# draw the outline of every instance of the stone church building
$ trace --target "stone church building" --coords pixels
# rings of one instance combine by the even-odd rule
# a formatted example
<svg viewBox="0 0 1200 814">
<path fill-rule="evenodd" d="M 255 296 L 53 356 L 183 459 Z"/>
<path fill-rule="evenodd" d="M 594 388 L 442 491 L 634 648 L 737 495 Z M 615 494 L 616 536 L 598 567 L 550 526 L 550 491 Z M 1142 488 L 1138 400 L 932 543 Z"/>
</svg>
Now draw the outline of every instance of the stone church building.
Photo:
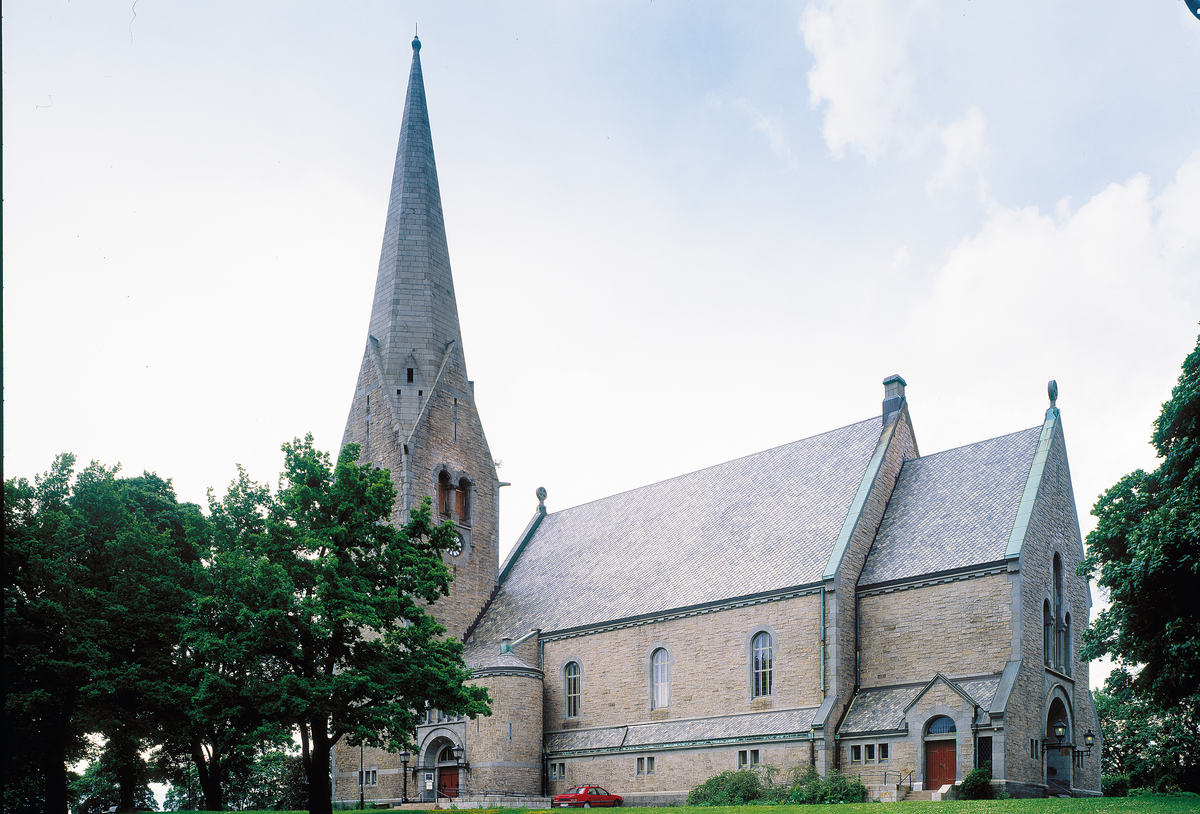
<svg viewBox="0 0 1200 814">
<path fill-rule="evenodd" d="M 1033 427 L 955 449 L 921 455 L 902 377 L 886 377 L 881 405 L 846 406 L 875 416 L 769 450 L 572 508 L 550 512 L 541 489 L 533 516 L 503 564 L 498 561 L 499 481 L 474 399 L 461 339 L 416 39 L 368 335 L 343 441 L 361 444 L 362 460 L 390 470 L 397 489 L 396 523 L 426 496 L 461 530 L 462 550 L 444 557 L 454 576 L 451 595 L 432 608 L 448 634 L 463 639 L 474 682 L 489 687 L 494 714 L 470 721 L 428 710 L 411 755 L 343 747 L 334 750 L 335 799 L 382 802 L 496 791 L 541 796 L 584 783 L 599 784 L 634 805 L 679 801 L 692 786 L 723 770 L 764 766 L 854 773 L 885 798 L 899 786 L 937 790 L 985 764 L 1013 795 L 1099 793 L 1099 738 L 1088 753 L 1084 735 L 1099 731 L 1085 663 L 1077 655 L 1091 605 L 1088 583 L 1075 574 L 1083 552 L 1062 424 L 1053 383 L 1049 408 Z"/>
</svg>

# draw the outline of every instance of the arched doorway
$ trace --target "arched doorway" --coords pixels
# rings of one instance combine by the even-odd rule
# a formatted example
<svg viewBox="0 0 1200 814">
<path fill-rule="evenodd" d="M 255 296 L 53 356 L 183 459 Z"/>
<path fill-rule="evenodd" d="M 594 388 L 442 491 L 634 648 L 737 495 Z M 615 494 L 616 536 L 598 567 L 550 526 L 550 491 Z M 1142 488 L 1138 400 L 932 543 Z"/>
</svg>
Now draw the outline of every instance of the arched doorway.
<svg viewBox="0 0 1200 814">
<path fill-rule="evenodd" d="M 956 726 L 953 719 L 944 715 L 932 719 L 927 725 L 925 735 L 925 774 L 924 789 L 937 789 L 945 785 L 955 783 L 957 778 Z"/>
<path fill-rule="evenodd" d="M 454 798 L 459 796 L 462 788 L 461 771 L 453 751 L 457 744 L 447 736 L 443 735 L 433 739 L 424 747 L 419 770 L 420 777 L 415 779 L 420 789 L 420 799 L 427 802 L 446 797 Z"/>
<path fill-rule="evenodd" d="M 1045 723 L 1044 735 L 1046 746 L 1044 763 L 1047 786 L 1050 794 L 1069 794 L 1073 783 L 1072 773 L 1073 765 L 1073 723 L 1066 706 L 1061 698 L 1056 697 L 1051 701 Z M 1061 722 L 1065 727 L 1065 733 L 1061 743 L 1053 730 Z"/>
</svg>

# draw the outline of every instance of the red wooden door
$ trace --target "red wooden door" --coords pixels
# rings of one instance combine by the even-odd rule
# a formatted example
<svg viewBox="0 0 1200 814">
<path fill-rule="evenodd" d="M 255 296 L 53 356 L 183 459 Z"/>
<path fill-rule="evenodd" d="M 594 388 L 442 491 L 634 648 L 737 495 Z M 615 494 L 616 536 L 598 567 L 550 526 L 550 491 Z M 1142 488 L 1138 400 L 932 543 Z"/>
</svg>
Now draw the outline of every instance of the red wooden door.
<svg viewBox="0 0 1200 814">
<path fill-rule="evenodd" d="M 459 792 L 459 769 L 456 767 L 442 767 L 439 769 L 438 788 L 442 795 L 449 797 L 457 797 Z"/>
<path fill-rule="evenodd" d="M 925 789 L 930 790 L 935 790 L 946 784 L 953 784 L 956 779 L 956 744 L 953 740 L 928 742 L 926 746 L 926 773 Z"/>
</svg>

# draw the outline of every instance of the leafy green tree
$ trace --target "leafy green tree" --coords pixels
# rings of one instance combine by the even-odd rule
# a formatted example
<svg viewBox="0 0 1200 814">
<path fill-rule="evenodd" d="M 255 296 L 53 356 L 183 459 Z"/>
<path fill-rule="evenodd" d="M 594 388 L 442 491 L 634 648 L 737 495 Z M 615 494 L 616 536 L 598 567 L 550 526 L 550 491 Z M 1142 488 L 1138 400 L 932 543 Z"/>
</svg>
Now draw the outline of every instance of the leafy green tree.
<svg viewBox="0 0 1200 814">
<path fill-rule="evenodd" d="M 5 687 L 4 721 L 5 811 L 36 810 L 66 814 L 68 807 L 68 764 L 84 754 L 86 732 L 79 715 L 81 697 L 92 676 L 90 667 L 100 656 L 92 634 L 88 604 L 86 547 L 76 528 L 70 505 L 70 486 L 75 457 L 66 453 L 57 457 L 49 471 L 30 484 L 23 478 L 4 483 L 4 624 L 4 665 Z"/>
<path fill-rule="evenodd" d="M 1095 694 L 1096 707 L 1100 728 L 1104 736 L 1101 757 L 1102 773 L 1106 776 L 1127 776 L 1132 787 L 1200 791 L 1200 695 L 1190 697 L 1165 709 L 1159 708 L 1135 688 L 1133 675 L 1117 669 L 1106 680 L 1104 690 Z"/>
<path fill-rule="evenodd" d="M 175 787 L 199 792 L 205 809 L 217 811 L 236 804 L 246 778 L 253 774 L 253 764 L 263 749 L 289 740 L 290 730 L 267 713 L 267 700 L 275 691 L 263 661 L 268 657 L 262 648 L 262 590 L 255 584 L 256 566 L 246 546 L 265 534 L 267 513 L 271 504 L 269 490 L 252 483 L 239 466 L 239 475 L 222 501 L 209 496 L 211 543 L 203 567 L 197 569 L 195 602 L 182 624 L 181 644 L 177 652 L 177 668 L 184 676 L 175 702 L 176 724 L 165 734 L 158 764 Z"/>
<path fill-rule="evenodd" d="M 456 714 L 489 714 L 485 689 L 467 686 L 461 641 L 443 636 L 445 631 L 427 611 L 427 606 L 448 593 L 451 578 L 440 553 L 458 544 L 452 524 L 433 526 L 429 501 L 411 512 L 410 522 L 398 529 L 387 522 L 396 496 L 388 471 L 357 464 L 359 447 L 348 444 L 333 468 L 328 455 L 315 450 L 311 436 L 283 445 L 286 464 L 279 491 L 270 501 L 264 527 L 243 512 L 236 536 L 244 556 L 228 561 L 241 575 L 218 586 L 212 599 L 240 615 L 255 638 L 251 649 L 262 655 L 263 677 L 273 689 L 261 707 L 275 720 L 298 732 L 309 786 L 308 809 L 315 814 L 331 811 L 330 750 L 338 739 L 396 750 L 408 744 L 425 704 Z M 243 494 L 243 488 L 227 499 L 227 505 L 252 505 L 265 497 Z"/>
<path fill-rule="evenodd" d="M 148 473 L 136 478 L 117 478 L 117 470 L 93 462 L 74 476 L 75 456 L 64 454 L 31 486 L 23 479 L 5 482 L 5 733 L 7 737 L 6 788 L 36 790 L 47 811 L 65 814 L 68 802 L 66 765 L 81 755 L 86 732 L 105 735 L 105 770 L 117 778 L 122 810 L 136 806 L 143 747 L 156 739 L 178 678 L 171 668 L 181 621 L 190 603 L 188 568 L 198 560 L 195 541 L 205 535 L 205 522 L 197 506 L 178 503 L 169 482 Z"/>
<path fill-rule="evenodd" d="M 1109 653 L 1121 664 L 1141 666 L 1132 687 L 1150 698 L 1161 710 L 1200 693 L 1200 618 L 1193 593 L 1200 582 L 1200 341 L 1184 362 L 1182 375 L 1154 424 L 1152 442 L 1161 461 L 1155 472 L 1134 471 L 1102 494 L 1091 512 L 1099 519 L 1096 529 L 1088 535 L 1088 553 L 1079 571 L 1089 576 L 1098 571 L 1098 583 L 1107 589 L 1112 603 L 1084 634 L 1083 658 L 1093 659 Z"/>
</svg>

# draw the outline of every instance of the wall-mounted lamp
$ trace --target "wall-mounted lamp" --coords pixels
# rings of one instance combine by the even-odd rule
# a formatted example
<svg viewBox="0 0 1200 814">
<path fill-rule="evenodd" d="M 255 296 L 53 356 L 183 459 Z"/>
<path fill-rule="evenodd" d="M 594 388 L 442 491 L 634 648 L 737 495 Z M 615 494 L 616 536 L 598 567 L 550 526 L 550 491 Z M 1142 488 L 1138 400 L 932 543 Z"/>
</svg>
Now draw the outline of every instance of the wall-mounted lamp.
<svg viewBox="0 0 1200 814">
<path fill-rule="evenodd" d="M 1058 741 L 1054 748 L 1060 748 L 1067 732 L 1067 723 L 1061 719 L 1051 727 L 1053 732 Z M 1043 758 L 1049 747 L 1049 739 L 1043 739 L 1041 751 Z"/>
<path fill-rule="evenodd" d="M 1092 748 L 1095 743 L 1095 734 L 1089 729 L 1084 735 L 1084 743 L 1087 748 L 1084 750 L 1077 750 L 1077 754 L 1086 756 L 1090 756 L 1092 752 Z"/>
</svg>

